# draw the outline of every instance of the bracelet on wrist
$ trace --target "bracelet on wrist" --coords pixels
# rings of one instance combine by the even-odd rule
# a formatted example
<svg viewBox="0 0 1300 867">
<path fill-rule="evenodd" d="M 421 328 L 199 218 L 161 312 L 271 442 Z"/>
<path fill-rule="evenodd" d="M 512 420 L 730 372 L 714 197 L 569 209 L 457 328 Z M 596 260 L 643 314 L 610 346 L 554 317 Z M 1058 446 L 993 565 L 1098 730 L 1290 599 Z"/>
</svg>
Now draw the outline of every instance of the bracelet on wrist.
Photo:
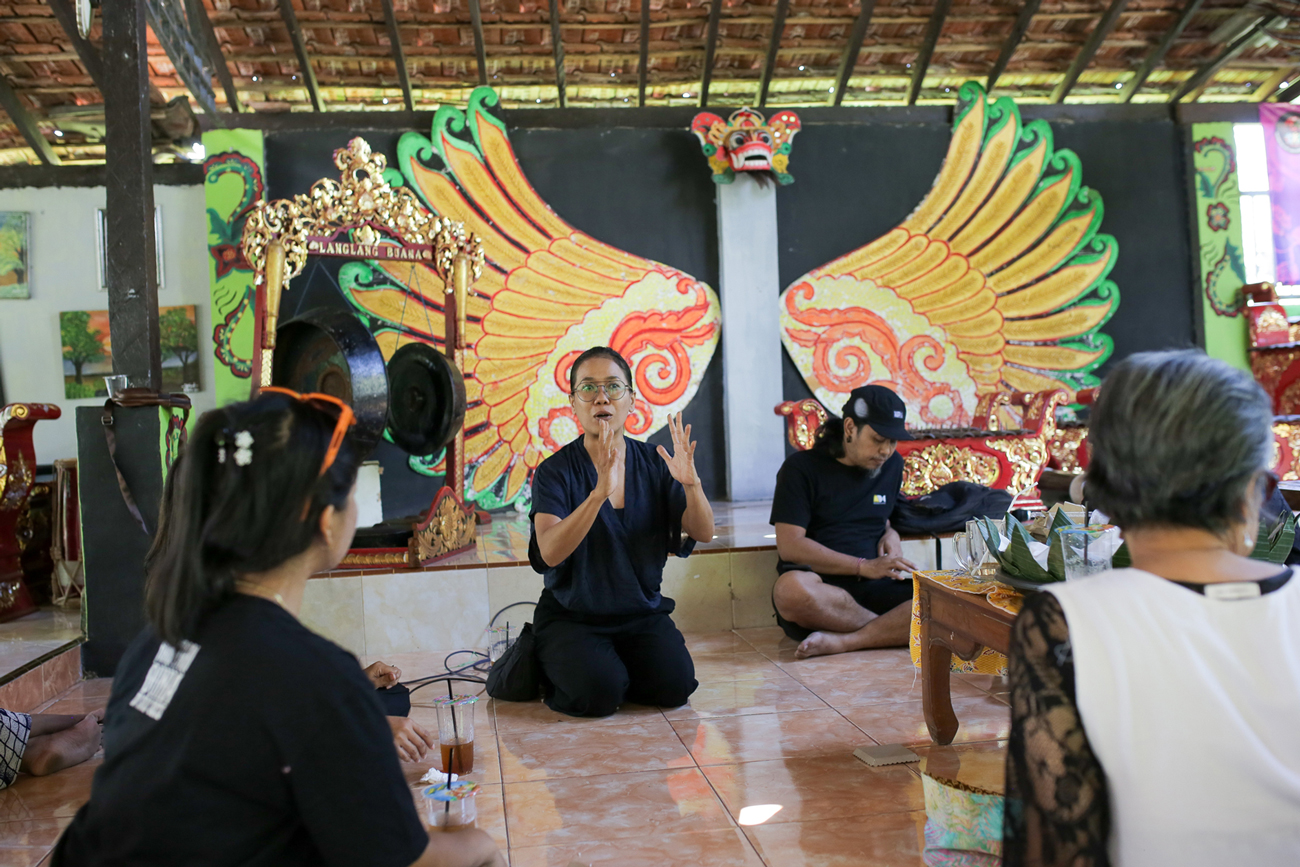
<svg viewBox="0 0 1300 867">
<path fill-rule="evenodd" d="M 855 575 L 860 578 L 863 577 L 861 571 L 861 567 L 866 558 L 864 557 L 859 557 L 856 564 L 855 569 Z"/>
</svg>

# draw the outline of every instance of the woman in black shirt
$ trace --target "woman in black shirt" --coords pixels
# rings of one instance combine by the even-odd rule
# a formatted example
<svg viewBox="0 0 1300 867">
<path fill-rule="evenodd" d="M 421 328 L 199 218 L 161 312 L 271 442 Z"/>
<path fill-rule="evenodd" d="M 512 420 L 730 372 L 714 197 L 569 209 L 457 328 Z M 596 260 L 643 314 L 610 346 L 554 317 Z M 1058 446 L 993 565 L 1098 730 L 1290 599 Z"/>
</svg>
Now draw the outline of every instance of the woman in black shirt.
<svg viewBox="0 0 1300 867">
<path fill-rule="evenodd" d="M 401 771 L 388 724 L 371 683 L 353 656 L 307 629 L 296 619 L 308 577 L 337 564 L 350 546 L 357 516 L 353 495 L 358 459 L 348 434 L 352 411 L 331 398 L 266 388 L 257 400 L 207 413 L 198 423 L 188 446 L 168 480 L 159 532 L 150 559 L 145 611 L 151 624 L 131 645 L 117 668 L 104 728 L 104 762 L 96 773 L 90 800 L 77 814 L 53 853 L 54 865 L 337 865 L 494 867 L 505 863 L 492 841 L 479 830 L 429 836 Z"/>
</svg>

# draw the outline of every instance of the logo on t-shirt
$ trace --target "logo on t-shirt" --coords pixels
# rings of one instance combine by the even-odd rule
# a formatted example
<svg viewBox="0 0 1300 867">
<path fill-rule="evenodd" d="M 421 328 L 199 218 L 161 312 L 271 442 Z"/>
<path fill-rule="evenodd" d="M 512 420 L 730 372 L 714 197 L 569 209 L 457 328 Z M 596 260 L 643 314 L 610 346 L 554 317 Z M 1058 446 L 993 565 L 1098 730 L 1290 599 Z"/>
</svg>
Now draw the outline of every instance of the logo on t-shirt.
<svg viewBox="0 0 1300 867">
<path fill-rule="evenodd" d="M 883 494 L 875 494 L 872 499 L 873 505 L 878 505 L 887 503 L 887 496 Z"/>
<path fill-rule="evenodd" d="M 189 641 L 182 641 L 180 650 L 165 642 L 160 644 L 154 660 L 139 691 L 131 701 L 130 706 L 155 720 L 159 720 L 167 708 L 188 669 L 201 647 Z"/>
</svg>

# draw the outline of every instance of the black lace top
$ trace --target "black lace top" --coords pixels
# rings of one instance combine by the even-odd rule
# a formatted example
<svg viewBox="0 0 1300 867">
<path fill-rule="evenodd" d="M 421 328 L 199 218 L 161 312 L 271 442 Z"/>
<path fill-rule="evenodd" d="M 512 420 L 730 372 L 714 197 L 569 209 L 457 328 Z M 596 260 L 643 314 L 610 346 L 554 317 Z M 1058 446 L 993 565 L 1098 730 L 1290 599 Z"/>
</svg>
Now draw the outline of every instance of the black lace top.
<svg viewBox="0 0 1300 867">
<path fill-rule="evenodd" d="M 1068 626 L 1058 599 L 1048 592 L 1029 594 L 1012 630 L 1009 663 L 1011 694 L 1011 725 L 1006 773 L 1003 858 L 1005 867 L 1060 865 L 1071 867 L 1108 867 L 1109 810 L 1106 777 L 1087 739 L 1076 704 L 1075 668 Z M 1271 593 L 1287 583 L 1292 574 L 1290 570 L 1260 582 L 1260 593 Z M 1193 592 L 1203 593 L 1206 586 L 1176 582 Z"/>
<path fill-rule="evenodd" d="M 1108 864 L 1109 810 L 1105 776 L 1084 732 L 1075 701 L 1075 672 L 1068 627 L 1058 599 L 1046 592 L 1029 595 L 1013 627 L 1009 657 L 1012 715 L 1006 775 L 1003 860 L 1006 867 L 1029 865 L 1068 865 L 1072 867 L 1103 867 Z"/>
</svg>

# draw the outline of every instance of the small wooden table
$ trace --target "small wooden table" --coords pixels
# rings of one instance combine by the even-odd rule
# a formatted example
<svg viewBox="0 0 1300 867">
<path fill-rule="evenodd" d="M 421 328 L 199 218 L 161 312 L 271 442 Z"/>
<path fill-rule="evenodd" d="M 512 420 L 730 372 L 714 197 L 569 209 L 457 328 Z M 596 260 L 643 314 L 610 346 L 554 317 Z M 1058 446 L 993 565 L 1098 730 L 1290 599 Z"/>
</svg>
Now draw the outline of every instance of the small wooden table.
<svg viewBox="0 0 1300 867">
<path fill-rule="evenodd" d="M 986 647 L 1006 654 L 1009 649 L 1011 629 L 1015 616 L 992 605 L 983 596 L 952 590 L 926 577 L 924 573 L 916 573 L 918 583 L 923 711 L 929 733 L 936 744 L 950 744 L 958 731 L 959 724 L 952 707 L 950 693 L 951 658 L 953 654 L 964 660 L 971 660 Z"/>
</svg>

